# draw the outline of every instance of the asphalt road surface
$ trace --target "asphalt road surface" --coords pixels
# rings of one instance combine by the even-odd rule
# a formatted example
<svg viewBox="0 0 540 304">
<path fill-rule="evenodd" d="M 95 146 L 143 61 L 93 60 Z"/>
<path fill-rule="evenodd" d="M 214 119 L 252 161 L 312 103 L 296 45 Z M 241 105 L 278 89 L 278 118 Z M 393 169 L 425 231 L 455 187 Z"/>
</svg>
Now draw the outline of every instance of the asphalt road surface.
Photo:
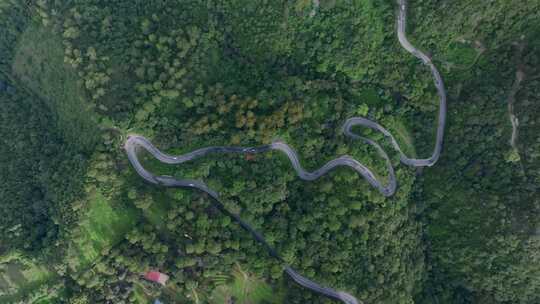
<svg viewBox="0 0 540 304">
<path fill-rule="evenodd" d="M 242 220 L 239 216 L 228 211 L 220 201 L 218 193 L 207 186 L 203 181 L 186 179 L 179 179 L 169 176 L 158 176 L 146 170 L 139 161 L 137 154 L 137 148 L 145 149 L 161 162 L 169 164 L 181 164 L 212 153 L 230 153 L 253 154 L 276 150 L 280 151 L 287 155 L 298 175 L 302 179 L 310 181 L 317 179 L 337 167 L 350 167 L 365 179 L 383 195 L 387 197 L 395 194 L 397 183 L 393 167 L 387 154 L 380 145 L 370 139 L 362 137 L 352 132 L 352 127 L 357 126 L 367 127 L 382 133 L 389 138 L 394 149 L 400 153 L 400 159 L 402 163 L 414 167 L 433 166 L 439 158 L 442 148 L 446 116 L 446 93 L 441 76 L 429 57 L 412 45 L 405 36 L 407 0 L 397 0 L 397 33 L 399 41 L 403 48 L 429 66 L 437 89 L 440 100 L 437 131 L 435 145 L 432 155 L 426 159 L 411 159 L 404 154 L 393 136 L 384 127 L 373 121 L 360 117 L 354 117 L 347 120 L 343 127 L 344 134 L 353 139 L 361 140 L 375 147 L 381 157 L 385 159 L 389 175 L 389 182 L 385 185 L 377 179 L 371 170 L 355 159 L 347 155 L 341 156 L 328 162 L 318 169 L 312 172 L 306 171 L 300 164 L 297 153 L 290 146 L 283 142 L 277 141 L 267 145 L 252 147 L 213 146 L 200 149 L 181 155 L 175 156 L 164 153 L 157 148 L 145 137 L 137 135 L 128 136 L 124 148 L 133 167 L 141 177 L 150 183 L 165 187 L 195 188 L 208 194 L 214 206 L 230 217 L 253 236 L 258 242 L 266 248 L 270 255 L 285 264 L 283 260 L 279 255 L 266 241 L 263 236 Z M 360 303 L 355 297 L 345 292 L 322 286 L 301 275 L 286 264 L 285 271 L 296 283 L 317 293 L 350 304 Z"/>
</svg>

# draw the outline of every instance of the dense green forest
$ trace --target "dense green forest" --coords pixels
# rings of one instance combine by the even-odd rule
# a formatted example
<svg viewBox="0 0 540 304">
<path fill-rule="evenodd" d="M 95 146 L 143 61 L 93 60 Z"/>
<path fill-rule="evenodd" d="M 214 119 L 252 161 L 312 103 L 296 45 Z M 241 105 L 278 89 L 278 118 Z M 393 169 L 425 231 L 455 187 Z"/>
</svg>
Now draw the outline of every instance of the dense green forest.
<svg viewBox="0 0 540 304">
<path fill-rule="evenodd" d="M 400 47 L 396 37 L 394 1 L 362 0 L 226 0 L 69 0 L 0 0 L 0 303 L 152 303 L 156 299 L 168 303 L 335 303 L 294 285 L 274 259 L 231 219 L 212 207 L 208 197 L 196 191 L 148 186 L 132 168 L 122 147 L 129 133 L 145 135 L 164 151 L 180 154 L 213 145 L 259 145 L 282 139 L 297 149 L 303 166 L 311 170 L 340 155 L 352 155 L 386 181 L 387 173 L 384 161 L 372 147 L 343 137 L 341 127 L 346 118 L 360 115 L 378 121 L 393 133 L 407 155 L 425 157 L 433 148 L 438 100 L 429 69 Z M 448 123 L 441 159 L 432 167 L 416 169 L 400 164 L 398 153 L 390 152 L 399 185 L 395 195 L 387 199 L 349 168 L 338 169 L 311 183 L 298 179 L 287 158 L 276 152 L 251 156 L 215 155 L 180 166 L 167 166 L 147 156 L 143 165 L 160 174 L 203 180 L 219 193 L 227 208 L 260 231 L 286 262 L 314 280 L 352 294 L 365 303 L 540 303 L 540 20 L 540 1 L 410 0 L 408 34 L 412 43 L 428 53 L 443 75 L 448 94 Z M 159 270 L 171 277 L 165 287 L 142 278 L 147 270 Z M 391 146 L 380 133 L 357 130 L 387 147 Z"/>
</svg>

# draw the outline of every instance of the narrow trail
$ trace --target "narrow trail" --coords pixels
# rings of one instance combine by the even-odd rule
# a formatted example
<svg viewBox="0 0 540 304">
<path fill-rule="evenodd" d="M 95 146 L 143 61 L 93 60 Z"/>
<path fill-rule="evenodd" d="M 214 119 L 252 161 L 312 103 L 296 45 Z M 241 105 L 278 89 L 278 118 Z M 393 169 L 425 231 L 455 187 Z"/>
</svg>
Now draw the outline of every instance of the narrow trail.
<svg viewBox="0 0 540 304">
<path fill-rule="evenodd" d="M 438 122 L 435 145 L 432 155 L 425 159 L 408 158 L 401 150 L 397 142 L 390 132 L 376 122 L 360 117 L 354 117 L 347 120 L 343 127 L 344 134 L 352 139 L 361 140 L 374 147 L 380 156 L 385 159 L 389 175 L 389 181 L 386 185 L 377 179 L 371 170 L 355 159 L 347 155 L 341 156 L 328 162 L 318 169 L 312 172 L 306 171 L 301 165 L 297 154 L 290 146 L 283 142 L 277 141 L 270 144 L 256 147 L 245 147 L 213 146 L 200 149 L 181 155 L 175 156 L 164 153 L 157 148 L 145 137 L 137 135 L 129 135 L 124 146 L 129 160 L 139 175 L 148 182 L 159 186 L 175 188 L 195 188 L 209 195 L 214 206 L 237 223 L 254 237 L 268 252 L 271 256 L 283 263 L 285 272 L 298 284 L 312 291 L 347 304 L 358 304 L 359 302 L 355 297 L 345 292 L 323 286 L 303 276 L 286 264 L 274 248 L 269 245 L 262 235 L 245 222 L 238 215 L 228 211 L 220 200 L 218 193 L 207 186 L 203 181 L 186 179 L 179 179 L 169 176 L 158 176 L 146 170 L 141 164 L 137 155 L 137 147 L 145 149 L 161 162 L 168 164 L 180 164 L 191 161 L 211 153 L 230 153 L 249 154 L 262 153 L 272 150 L 282 151 L 289 159 L 293 167 L 301 179 L 309 181 L 315 180 L 338 167 L 350 167 L 365 179 L 383 195 L 387 198 L 395 193 L 397 185 L 394 169 L 387 154 L 379 144 L 370 139 L 355 134 L 352 129 L 355 125 L 370 128 L 379 132 L 389 138 L 393 147 L 400 155 L 400 161 L 408 166 L 418 167 L 431 166 L 436 163 L 441 153 L 446 119 L 446 93 L 441 76 L 429 57 L 412 45 L 406 37 L 406 16 L 407 4 L 406 0 L 397 0 L 397 33 L 398 39 L 403 48 L 419 59 L 430 68 L 440 100 L 438 118 Z"/>
<path fill-rule="evenodd" d="M 514 107 L 516 95 L 521 88 L 521 84 L 525 78 L 525 73 L 521 62 L 521 58 L 525 45 L 523 41 L 515 42 L 516 52 L 515 56 L 516 58 L 516 64 L 517 66 L 515 80 L 512 85 L 510 92 L 509 92 L 507 100 L 509 120 L 512 127 L 512 132 L 510 142 L 511 147 L 517 151 L 518 150 L 517 145 L 519 121 L 514 111 Z"/>
</svg>

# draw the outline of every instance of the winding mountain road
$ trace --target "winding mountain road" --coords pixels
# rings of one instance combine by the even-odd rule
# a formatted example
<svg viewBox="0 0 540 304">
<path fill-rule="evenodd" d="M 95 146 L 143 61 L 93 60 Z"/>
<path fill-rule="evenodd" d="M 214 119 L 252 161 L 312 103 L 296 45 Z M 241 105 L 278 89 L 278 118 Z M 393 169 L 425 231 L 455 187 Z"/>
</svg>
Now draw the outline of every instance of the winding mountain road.
<svg viewBox="0 0 540 304">
<path fill-rule="evenodd" d="M 439 109 L 438 122 L 435 145 L 432 155 L 426 159 L 411 159 L 402 152 L 397 142 L 390 132 L 376 122 L 360 117 L 354 117 L 347 120 L 343 127 L 344 134 L 353 139 L 362 140 L 376 149 L 381 157 L 385 159 L 389 175 L 389 182 L 385 185 L 377 179 L 371 170 L 355 159 L 347 155 L 341 156 L 328 162 L 318 169 L 312 172 L 305 170 L 301 165 L 297 154 L 290 146 L 283 142 L 277 141 L 270 144 L 256 147 L 242 147 L 216 146 L 203 148 L 181 155 L 175 156 L 164 153 L 157 148 L 145 137 L 137 135 L 129 135 L 124 146 L 129 160 L 136 171 L 141 177 L 150 183 L 165 187 L 195 188 L 209 195 L 214 206 L 235 221 L 244 229 L 250 233 L 259 243 L 265 247 L 270 255 L 285 264 L 285 272 L 298 284 L 320 294 L 343 302 L 347 304 L 355 304 L 360 303 L 355 297 L 345 292 L 322 286 L 317 283 L 306 278 L 287 265 L 276 251 L 266 241 L 263 236 L 237 215 L 228 211 L 220 200 L 218 193 L 199 180 L 179 179 L 169 176 L 158 176 L 146 170 L 141 164 L 137 155 L 137 148 L 145 149 L 161 162 L 168 164 L 180 164 L 191 161 L 211 153 L 229 153 L 252 154 L 276 150 L 283 152 L 288 158 L 300 178 L 309 181 L 317 179 L 337 167 L 350 167 L 365 179 L 383 195 L 387 197 L 392 196 L 396 191 L 397 183 L 393 167 L 387 154 L 380 145 L 372 140 L 358 135 L 352 132 L 352 127 L 357 126 L 367 127 L 382 133 L 389 138 L 394 149 L 399 152 L 401 162 L 407 165 L 416 167 L 431 166 L 435 164 L 439 157 L 442 149 L 446 116 L 446 93 L 441 76 L 429 57 L 412 45 L 405 36 L 407 0 L 397 0 L 398 5 L 397 14 L 397 34 L 401 46 L 424 63 L 429 66 L 439 95 Z"/>
</svg>

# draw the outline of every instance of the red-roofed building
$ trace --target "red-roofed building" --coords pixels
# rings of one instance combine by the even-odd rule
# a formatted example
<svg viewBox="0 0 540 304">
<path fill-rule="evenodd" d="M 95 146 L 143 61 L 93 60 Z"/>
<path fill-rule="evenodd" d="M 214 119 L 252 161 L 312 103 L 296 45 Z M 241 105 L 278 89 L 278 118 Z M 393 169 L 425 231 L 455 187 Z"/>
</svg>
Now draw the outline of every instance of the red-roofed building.
<svg viewBox="0 0 540 304">
<path fill-rule="evenodd" d="M 150 281 L 156 282 L 164 286 L 169 278 L 169 276 L 160 272 L 156 271 L 148 271 L 145 275 L 145 279 L 146 279 Z"/>
</svg>

